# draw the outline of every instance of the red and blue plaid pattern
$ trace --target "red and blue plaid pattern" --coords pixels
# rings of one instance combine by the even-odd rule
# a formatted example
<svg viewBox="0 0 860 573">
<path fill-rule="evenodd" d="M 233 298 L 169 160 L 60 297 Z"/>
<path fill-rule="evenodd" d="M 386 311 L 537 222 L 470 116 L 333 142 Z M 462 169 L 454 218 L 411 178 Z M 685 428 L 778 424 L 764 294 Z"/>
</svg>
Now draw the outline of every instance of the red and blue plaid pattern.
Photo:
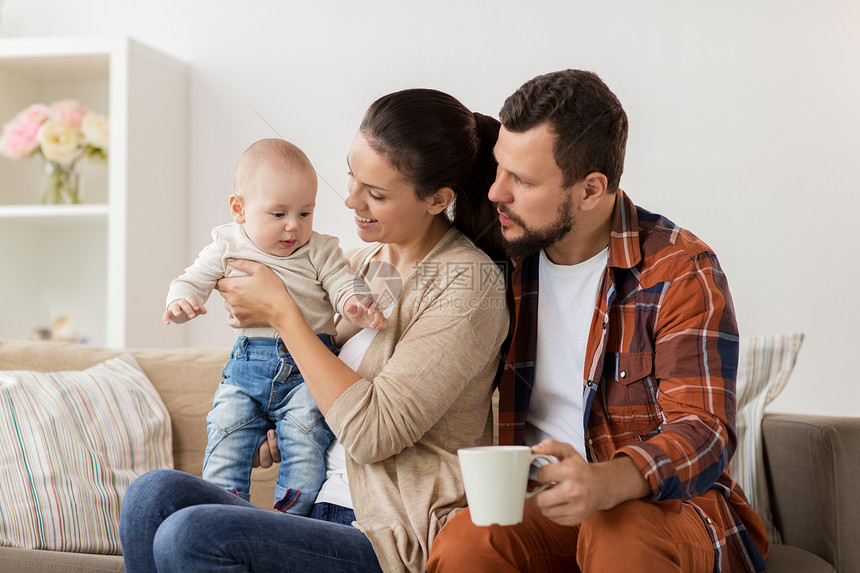
<svg viewBox="0 0 860 573">
<path fill-rule="evenodd" d="M 683 502 L 696 506 L 713 538 L 716 552 L 715 572 L 766 571 L 762 554 L 768 547 L 763 525 L 726 469 L 735 449 L 736 379 L 739 340 L 733 305 L 725 276 L 712 250 L 697 237 L 663 217 L 639 208 L 619 189 L 616 199 L 607 270 L 597 299 L 588 341 L 583 378 L 571 377 L 571 391 L 583 391 L 586 415 L 583 424 L 589 461 L 604 461 L 623 454 L 634 460 L 652 488 L 651 500 L 679 510 Z M 509 289 L 512 337 L 500 378 L 500 442 L 521 444 L 534 375 L 537 325 L 538 285 L 538 254 L 515 262 Z"/>
</svg>

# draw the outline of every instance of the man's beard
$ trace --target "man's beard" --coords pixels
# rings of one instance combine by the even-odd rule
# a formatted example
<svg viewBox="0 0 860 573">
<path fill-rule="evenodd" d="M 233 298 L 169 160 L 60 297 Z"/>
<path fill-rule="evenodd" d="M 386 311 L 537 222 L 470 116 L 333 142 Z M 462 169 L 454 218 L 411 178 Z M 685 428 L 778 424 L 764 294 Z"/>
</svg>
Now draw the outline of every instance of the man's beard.
<svg viewBox="0 0 860 573">
<path fill-rule="evenodd" d="M 516 239 L 508 240 L 502 233 L 501 224 L 495 226 L 494 231 L 499 242 L 511 258 L 516 259 L 524 257 L 551 246 L 568 235 L 575 225 L 576 221 L 570 209 L 572 202 L 572 194 L 568 194 L 558 209 L 558 218 L 547 227 L 537 230 L 528 229 L 521 219 L 506 210 L 504 205 L 497 204 L 498 211 L 516 223 L 523 231 L 522 235 Z"/>
</svg>

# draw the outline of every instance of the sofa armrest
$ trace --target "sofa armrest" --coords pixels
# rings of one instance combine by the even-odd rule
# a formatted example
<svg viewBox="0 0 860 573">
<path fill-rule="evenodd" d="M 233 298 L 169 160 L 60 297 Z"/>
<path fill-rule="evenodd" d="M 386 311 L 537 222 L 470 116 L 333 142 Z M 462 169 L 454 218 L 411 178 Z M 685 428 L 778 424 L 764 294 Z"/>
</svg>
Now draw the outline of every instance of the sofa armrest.
<svg viewBox="0 0 860 573">
<path fill-rule="evenodd" d="M 857 475 L 860 468 L 860 418 L 786 414 L 766 414 L 763 420 L 764 451 L 771 505 L 776 526 L 782 534 L 783 543 L 803 548 L 825 559 L 839 571 L 860 571 L 860 480 Z"/>
</svg>

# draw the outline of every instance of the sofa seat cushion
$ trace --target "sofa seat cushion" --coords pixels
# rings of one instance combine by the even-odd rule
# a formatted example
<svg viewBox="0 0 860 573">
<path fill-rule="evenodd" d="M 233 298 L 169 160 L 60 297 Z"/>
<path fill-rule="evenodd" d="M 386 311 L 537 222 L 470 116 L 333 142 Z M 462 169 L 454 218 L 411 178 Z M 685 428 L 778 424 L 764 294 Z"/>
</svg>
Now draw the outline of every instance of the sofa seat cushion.
<svg viewBox="0 0 860 573">
<path fill-rule="evenodd" d="M 168 411 L 158 394 L 131 355 L 124 354 L 80 371 L 37 372 L 28 370 L 0 371 L 0 484 L 0 546 L 107 554 L 120 554 L 118 527 L 120 506 L 126 487 L 135 479 L 150 469 L 173 467 L 171 429 Z"/>
<path fill-rule="evenodd" d="M 121 573 L 125 570 L 122 556 L 74 553 L 55 551 L 23 549 L 0 547 L 0 570 L 11 573 Z"/>
<path fill-rule="evenodd" d="M 792 546 L 777 544 L 771 544 L 766 562 L 769 573 L 837 573 L 832 565 L 823 559 L 803 549 Z"/>
</svg>

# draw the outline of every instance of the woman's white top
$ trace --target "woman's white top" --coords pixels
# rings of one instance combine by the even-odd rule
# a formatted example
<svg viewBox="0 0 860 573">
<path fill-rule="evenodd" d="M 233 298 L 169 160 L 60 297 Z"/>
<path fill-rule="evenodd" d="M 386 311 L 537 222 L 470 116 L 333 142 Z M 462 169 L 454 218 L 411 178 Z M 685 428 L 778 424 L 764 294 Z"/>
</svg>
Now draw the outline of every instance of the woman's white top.
<svg viewBox="0 0 860 573">
<path fill-rule="evenodd" d="M 329 446 L 325 453 L 326 478 L 316 499 L 316 503 L 329 503 L 353 509 L 346 470 L 345 449 L 336 438 Z M 357 370 L 371 342 L 376 335 L 378 331 L 374 329 L 366 328 L 361 330 L 345 342 L 337 356 L 352 370 Z M 383 310 L 383 315 L 388 319 L 393 312 L 393 304 Z"/>
<path fill-rule="evenodd" d="M 349 508 L 353 507 L 346 470 L 345 449 L 336 438 L 329 446 L 325 453 L 326 478 L 316 498 L 316 503 L 329 503 Z M 338 356 L 348 366 L 353 370 L 357 369 L 366 351 L 377 332 L 373 329 L 367 328 L 360 331 L 344 343 Z"/>
</svg>

